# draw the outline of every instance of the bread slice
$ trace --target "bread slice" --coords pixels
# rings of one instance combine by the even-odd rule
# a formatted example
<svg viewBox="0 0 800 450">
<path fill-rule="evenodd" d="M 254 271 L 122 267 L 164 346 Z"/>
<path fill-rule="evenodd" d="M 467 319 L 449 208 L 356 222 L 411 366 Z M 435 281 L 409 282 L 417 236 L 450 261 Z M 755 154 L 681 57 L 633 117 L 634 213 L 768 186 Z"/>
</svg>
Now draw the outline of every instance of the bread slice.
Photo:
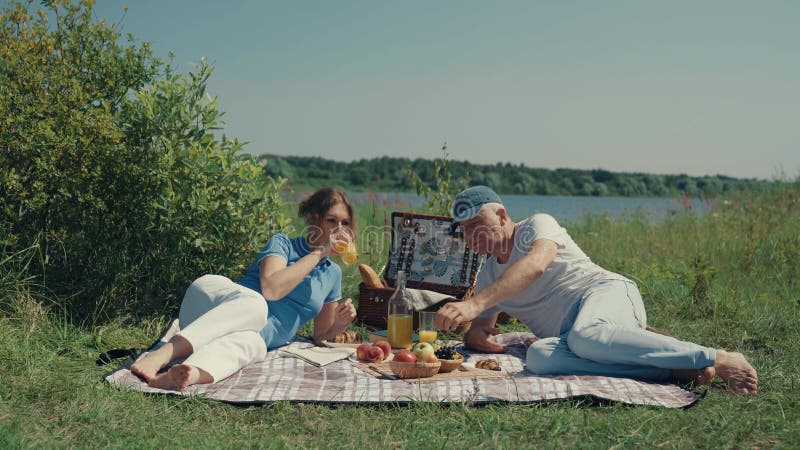
<svg viewBox="0 0 800 450">
<path fill-rule="evenodd" d="M 363 263 L 358 265 L 358 268 L 362 279 L 366 287 L 371 288 L 383 288 L 384 284 L 381 279 L 373 269 L 368 265 Z"/>
</svg>

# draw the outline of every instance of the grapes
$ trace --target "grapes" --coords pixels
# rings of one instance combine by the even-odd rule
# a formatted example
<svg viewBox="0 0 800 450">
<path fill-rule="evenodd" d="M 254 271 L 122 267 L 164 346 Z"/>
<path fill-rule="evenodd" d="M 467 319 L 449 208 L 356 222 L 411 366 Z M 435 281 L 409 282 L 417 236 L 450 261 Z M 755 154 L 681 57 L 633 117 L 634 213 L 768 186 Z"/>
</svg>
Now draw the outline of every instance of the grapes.
<svg viewBox="0 0 800 450">
<path fill-rule="evenodd" d="M 435 354 L 437 358 L 445 360 L 450 360 L 459 359 L 460 354 L 459 354 L 454 346 L 446 345 L 448 346 L 443 346 L 436 350 Z"/>
</svg>

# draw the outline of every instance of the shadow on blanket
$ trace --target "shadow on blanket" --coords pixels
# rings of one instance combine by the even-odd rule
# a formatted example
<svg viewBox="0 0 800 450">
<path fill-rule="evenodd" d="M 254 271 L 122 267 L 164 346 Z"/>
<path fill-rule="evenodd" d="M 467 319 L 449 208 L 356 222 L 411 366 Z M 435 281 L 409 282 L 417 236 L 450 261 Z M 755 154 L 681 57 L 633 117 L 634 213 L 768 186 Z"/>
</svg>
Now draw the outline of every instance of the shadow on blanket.
<svg viewBox="0 0 800 450">
<path fill-rule="evenodd" d="M 153 393 L 168 393 L 180 395 L 194 395 L 235 404 L 257 404 L 280 401 L 323 403 L 410 403 L 419 401 L 476 405 L 500 402 L 537 402 L 588 397 L 594 401 L 679 408 L 690 406 L 698 400 L 699 396 L 678 386 L 630 379 L 598 376 L 537 376 L 523 369 L 527 346 L 536 338 L 530 333 L 516 333 L 499 334 L 495 339 L 510 349 L 506 354 L 493 355 L 465 352 L 467 363 L 490 357 L 497 359 L 508 377 L 492 379 L 461 379 L 415 384 L 373 377 L 361 371 L 346 360 L 338 361 L 322 367 L 316 367 L 300 359 L 288 356 L 279 351 L 271 351 L 264 362 L 247 366 L 230 377 L 212 384 L 192 386 L 183 392 L 166 391 L 150 387 L 129 371 L 130 357 L 121 367 L 106 376 L 105 380 L 115 387 Z M 162 338 L 161 342 L 168 340 L 178 329 L 176 320 Z M 298 340 L 288 344 L 287 348 L 309 346 L 306 340 Z"/>
</svg>

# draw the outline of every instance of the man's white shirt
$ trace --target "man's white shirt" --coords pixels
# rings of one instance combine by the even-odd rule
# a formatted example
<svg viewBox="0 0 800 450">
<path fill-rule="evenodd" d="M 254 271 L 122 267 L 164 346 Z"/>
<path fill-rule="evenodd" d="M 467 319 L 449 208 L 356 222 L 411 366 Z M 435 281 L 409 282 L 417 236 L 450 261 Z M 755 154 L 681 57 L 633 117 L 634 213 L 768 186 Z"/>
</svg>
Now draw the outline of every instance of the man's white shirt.
<svg viewBox="0 0 800 450">
<path fill-rule="evenodd" d="M 500 264 L 494 256 L 489 257 L 477 275 L 476 292 L 480 292 L 502 276 L 506 269 L 527 254 L 534 241 L 541 239 L 547 239 L 556 243 L 558 247 L 555 258 L 542 275 L 536 281 L 514 296 L 504 299 L 497 305 L 482 313 L 480 317 L 489 317 L 503 310 L 527 326 L 538 336 L 544 338 L 558 335 L 562 321 L 575 303 L 579 302 L 592 284 L 600 280 L 608 279 L 630 281 L 621 275 L 609 271 L 593 263 L 552 216 L 547 214 L 536 214 L 516 224 L 514 238 L 514 246 L 510 259 L 504 264 Z"/>
</svg>

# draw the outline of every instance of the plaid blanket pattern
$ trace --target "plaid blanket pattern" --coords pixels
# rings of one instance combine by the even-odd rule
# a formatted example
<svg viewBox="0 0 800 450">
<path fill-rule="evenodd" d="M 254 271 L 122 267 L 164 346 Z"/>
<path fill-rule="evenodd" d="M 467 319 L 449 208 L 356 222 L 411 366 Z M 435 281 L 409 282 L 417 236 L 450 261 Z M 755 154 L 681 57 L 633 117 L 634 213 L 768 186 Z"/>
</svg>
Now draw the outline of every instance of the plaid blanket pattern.
<svg viewBox="0 0 800 450">
<path fill-rule="evenodd" d="M 529 333 L 507 333 L 495 337 L 498 342 L 509 347 L 509 352 L 501 355 L 490 355 L 465 352 L 466 362 L 472 362 L 489 357 L 497 359 L 509 376 L 495 379 L 462 379 L 413 384 L 397 380 L 382 379 L 366 374 L 346 360 L 335 362 L 323 367 L 316 367 L 297 358 L 287 356 L 279 351 L 270 352 L 265 361 L 248 366 L 228 378 L 212 384 L 192 386 L 183 392 L 166 391 L 150 387 L 129 371 L 130 360 L 122 367 L 106 376 L 106 381 L 119 388 L 152 393 L 167 393 L 181 395 L 196 395 L 211 399 L 238 404 L 255 404 L 278 401 L 348 403 L 407 402 L 421 401 L 475 404 L 495 402 L 534 402 L 588 396 L 615 402 L 677 408 L 689 406 L 698 399 L 696 394 L 671 384 L 663 384 L 630 379 L 595 376 L 538 376 L 526 371 L 524 367 L 526 347 L 537 338 Z M 178 329 L 174 323 L 162 340 L 166 340 Z M 309 346 L 308 342 L 297 340 L 289 346 Z"/>
</svg>

